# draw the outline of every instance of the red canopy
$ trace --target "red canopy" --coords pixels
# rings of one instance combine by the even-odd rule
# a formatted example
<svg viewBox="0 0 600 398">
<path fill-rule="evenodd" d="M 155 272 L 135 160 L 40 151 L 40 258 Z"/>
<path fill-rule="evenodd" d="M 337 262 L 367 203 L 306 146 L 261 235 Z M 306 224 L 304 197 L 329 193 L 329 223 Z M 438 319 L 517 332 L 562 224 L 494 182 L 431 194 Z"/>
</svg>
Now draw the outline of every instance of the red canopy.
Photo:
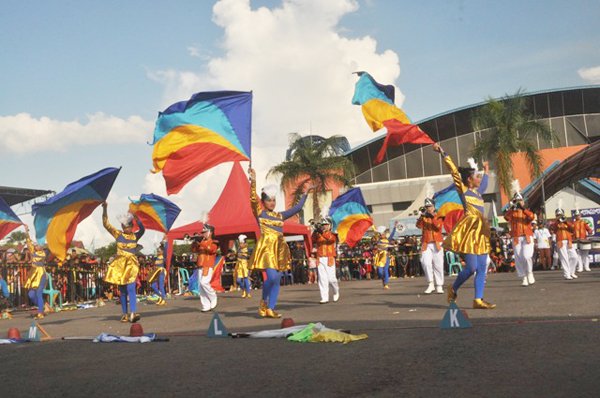
<svg viewBox="0 0 600 398">
<path fill-rule="evenodd" d="M 260 233 L 259 227 L 250 205 L 250 183 L 239 162 L 234 162 L 230 176 L 218 200 L 208 214 L 208 222 L 215 227 L 215 237 L 220 243 L 223 254 L 227 249 L 229 240 L 235 240 L 240 234 L 244 234 L 251 238 L 259 239 Z M 167 266 L 170 267 L 174 240 L 183 239 L 186 234 L 191 235 L 202 232 L 203 222 L 197 221 L 171 230 L 167 235 Z M 284 223 L 283 234 L 289 236 L 301 235 L 304 239 L 305 246 L 309 252 L 311 248 L 310 231 L 309 227 L 287 219 Z"/>
</svg>

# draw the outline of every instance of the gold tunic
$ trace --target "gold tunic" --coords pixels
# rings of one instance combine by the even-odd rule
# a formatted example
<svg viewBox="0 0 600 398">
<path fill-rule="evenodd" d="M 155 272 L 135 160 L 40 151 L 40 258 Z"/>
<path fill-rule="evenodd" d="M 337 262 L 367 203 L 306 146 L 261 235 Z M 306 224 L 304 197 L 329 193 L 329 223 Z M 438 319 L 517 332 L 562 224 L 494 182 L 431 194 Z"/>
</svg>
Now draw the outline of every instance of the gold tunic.
<svg viewBox="0 0 600 398">
<path fill-rule="evenodd" d="M 258 196 L 256 193 L 256 185 L 254 181 L 251 184 L 251 204 L 252 210 L 259 223 L 261 234 L 250 261 L 251 269 L 275 269 L 279 271 L 284 271 L 291 268 L 291 255 L 287 244 L 284 239 L 283 233 L 275 229 L 282 230 L 284 221 L 281 213 L 264 210 L 261 209 Z"/>
<path fill-rule="evenodd" d="M 478 254 L 476 255 L 488 254 L 490 250 L 490 244 L 489 240 L 490 232 L 489 222 L 483 216 L 483 200 L 478 192 L 469 188 L 463 184 L 459 171 L 449 156 L 445 156 L 444 161 L 453 178 L 455 186 L 463 201 L 464 214 L 458 221 L 452 231 L 446 238 L 443 245 L 444 249 L 463 254 Z"/>
<path fill-rule="evenodd" d="M 32 255 L 32 266 L 27 280 L 24 286 L 25 289 L 36 289 L 40 286 L 42 279 L 46 273 L 45 266 L 46 252 L 43 250 L 36 250 L 32 242 L 28 236 L 26 241 L 28 249 Z"/>
<path fill-rule="evenodd" d="M 243 247 L 238 251 L 237 260 L 234 272 L 237 278 L 247 278 L 249 273 L 248 264 L 249 264 L 248 259 L 248 247 Z"/>
<path fill-rule="evenodd" d="M 167 272 L 165 267 L 164 266 L 164 257 L 165 256 L 161 255 L 156 258 L 155 263 L 155 267 L 151 273 L 149 279 L 148 278 L 148 283 L 152 284 L 154 281 L 158 280 L 159 275 L 162 273 L 166 276 Z"/>
<path fill-rule="evenodd" d="M 110 263 L 104 280 L 108 283 L 119 285 L 126 285 L 135 282 L 139 271 L 139 263 L 135 251 L 137 244 L 137 238 L 134 233 L 128 234 L 116 229 L 110 224 L 106 215 L 103 215 L 103 224 L 105 228 L 117 241 L 117 255 L 113 262 Z"/>
</svg>

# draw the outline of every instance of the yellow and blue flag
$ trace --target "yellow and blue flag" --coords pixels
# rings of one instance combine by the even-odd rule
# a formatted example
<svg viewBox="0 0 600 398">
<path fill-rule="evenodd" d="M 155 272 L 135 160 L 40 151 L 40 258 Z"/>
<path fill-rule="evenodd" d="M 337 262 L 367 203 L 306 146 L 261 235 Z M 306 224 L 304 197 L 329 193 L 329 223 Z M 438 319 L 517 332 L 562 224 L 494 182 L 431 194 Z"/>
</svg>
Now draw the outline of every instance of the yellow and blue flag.
<svg viewBox="0 0 600 398">
<path fill-rule="evenodd" d="M 152 159 L 155 173 L 162 171 L 166 184 L 168 194 L 176 194 L 192 179 L 203 172 L 223 162 L 251 160 L 251 126 L 252 92 L 224 91 L 216 92 L 201 92 L 194 95 L 187 101 L 175 103 L 159 114 L 156 124 L 154 134 Z"/>
<path fill-rule="evenodd" d="M 339 242 L 345 243 L 350 247 L 354 247 L 362 238 L 367 230 L 373 225 L 373 221 L 370 215 L 360 188 L 352 188 L 334 200 L 331 205 L 329 211 L 329 215 L 333 221 L 333 230 L 338 234 Z"/>
<path fill-rule="evenodd" d="M 158 195 L 152 194 L 142 194 L 138 200 L 134 200 L 130 199 L 129 211 L 139 217 L 145 228 L 159 231 L 165 233 L 169 231 L 178 215 L 180 214 L 181 210 L 176 204 Z"/>
<path fill-rule="evenodd" d="M 12 210 L 2 197 L 0 197 L 0 239 L 2 239 L 12 231 L 22 225 L 22 222 L 16 214 Z"/>
<path fill-rule="evenodd" d="M 356 84 L 352 104 L 361 106 L 363 114 L 367 123 L 372 130 L 376 132 L 382 129 L 386 129 L 386 136 L 382 146 L 375 160 L 375 165 L 383 161 L 388 146 L 397 146 L 405 143 L 422 144 L 432 144 L 435 142 L 417 125 L 412 123 L 405 113 L 399 108 L 394 105 L 394 85 L 383 85 L 376 82 L 367 72 L 356 72 L 360 77 Z"/>
<path fill-rule="evenodd" d="M 78 224 L 90 215 L 96 207 L 105 201 L 121 168 L 106 168 L 83 178 L 66 186 L 64 190 L 47 200 L 32 206 L 37 241 L 41 244 L 47 244 L 50 251 L 59 261 L 64 261 L 68 249 L 75 233 Z"/>
</svg>

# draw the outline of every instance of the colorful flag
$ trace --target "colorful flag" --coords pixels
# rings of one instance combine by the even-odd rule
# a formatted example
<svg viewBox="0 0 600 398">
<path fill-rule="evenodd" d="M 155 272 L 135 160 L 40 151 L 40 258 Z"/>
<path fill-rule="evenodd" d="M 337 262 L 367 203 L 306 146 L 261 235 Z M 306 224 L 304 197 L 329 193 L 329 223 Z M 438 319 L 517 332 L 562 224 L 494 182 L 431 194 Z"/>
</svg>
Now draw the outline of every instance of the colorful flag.
<svg viewBox="0 0 600 398">
<path fill-rule="evenodd" d="M 440 217 L 444 217 L 444 228 L 446 233 L 450 233 L 456 223 L 462 216 L 464 212 L 462 201 L 454 184 L 452 184 L 442 190 L 437 192 L 433 196 L 437 212 Z"/>
<path fill-rule="evenodd" d="M 164 233 L 168 232 L 181 211 L 181 209 L 174 203 L 160 196 L 153 194 L 142 194 L 138 200 L 131 200 L 129 210 L 132 214 L 136 214 L 140 219 L 145 228 L 159 231 Z"/>
<path fill-rule="evenodd" d="M 12 231 L 18 227 L 22 225 L 22 222 L 16 214 L 12 210 L 2 197 L 0 197 L 0 239 L 2 239 L 6 236 Z"/>
<path fill-rule="evenodd" d="M 361 188 L 354 188 L 341 195 L 331 203 L 329 214 L 333 221 L 333 229 L 338 235 L 340 243 L 345 243 L 350 247 L 354 247 L 357 242 L 361 240 L 367 230 L 373 225 L 373 221 L 370 215 L 362 194 Z"/>
<path fill-rule="evenodd" d="M 352 102 L 355 105 L 361 105 L 363 114 L 370 128 L 375 132 L 385 128 L 386 136 L 382 146 L 375 160 L 375 164 L 379 164 L 383 161 L 388 146 L 397 146 L 405 143 L 422 144 L 433 144 L 434 142 L 426 133 L 422 131 L 418 125 L 413 124 L 402 110 L 394 105 L 394 87 L 382 85 L 378 83 L 366 72 L 357 72 L 360 77 L 355 86 L 355 90 Z"/>
<path fill-rule="evenodd" d="M 32 206 L 32 211 L 35 217 L 34 224 L 38 243 L 48 245 L 48 249 L 61 261 L 66 258 L 66 254 L 75 233 L 77 225 L 91 214 L 96 207 L 105 201 L 121 168 L 107 168 L 83 178 L 66 186 L 64 190 L 46 201 Z"/>
<path fill-rule="evenodd" d="M 241 161 L 250 160 L 251 148 L 251 118 L 252 92 L 220 91 L 218 92 L 203 92 L 193 95 L 190 100 L 175 103 L 159 114 L 154 131 L 153 173 L 163 172 L 168 194 L 176 194 L 191 180 L 199 174 L 221 163 L 232 161 Z"/>
</svg>

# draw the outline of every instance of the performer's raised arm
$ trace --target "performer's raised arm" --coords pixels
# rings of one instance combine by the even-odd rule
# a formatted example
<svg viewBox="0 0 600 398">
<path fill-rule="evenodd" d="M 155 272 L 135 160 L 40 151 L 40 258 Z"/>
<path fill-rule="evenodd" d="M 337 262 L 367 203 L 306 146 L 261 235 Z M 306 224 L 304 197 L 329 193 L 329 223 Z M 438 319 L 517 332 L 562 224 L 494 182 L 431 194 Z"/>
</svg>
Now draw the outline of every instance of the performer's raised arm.
<svg viewBox="0 0 600 398">
<path fill-rule="evenodd" d="M 107 208 L 107 202 L 103 202 L 102 205 L 103 210 L 102 219 L 103 225 L 108 232 L 115 238 L 119 237 L 119 232 L 116 228 L 111 225 L 108 219 Z"/>
<path fill-rule="evenodd" d="M 255 217 L 258 217 L 262 210 L 259 202 L 259 198 L 256 191 L 256 174 L 254 168 L 249 168 L 248 172 L 250 176 L 250 196 L 251 208 L 253 213 Z"/>
</svg>

